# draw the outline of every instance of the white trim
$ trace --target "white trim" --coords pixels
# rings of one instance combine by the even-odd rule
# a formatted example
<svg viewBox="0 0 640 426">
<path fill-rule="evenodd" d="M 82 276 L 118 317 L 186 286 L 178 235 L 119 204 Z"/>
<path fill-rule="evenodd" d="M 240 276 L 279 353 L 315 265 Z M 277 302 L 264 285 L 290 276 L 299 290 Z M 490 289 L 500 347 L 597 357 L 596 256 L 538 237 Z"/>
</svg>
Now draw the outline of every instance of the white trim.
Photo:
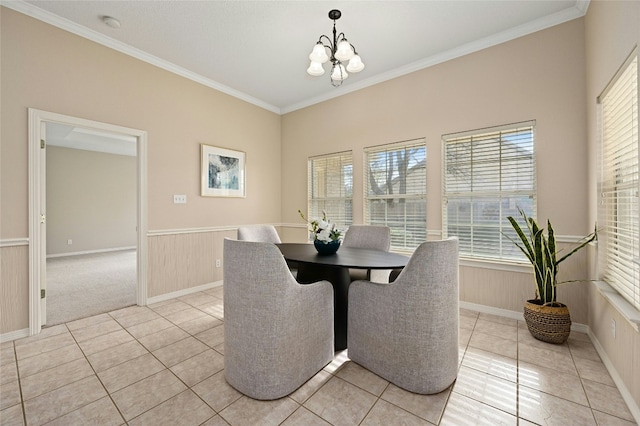
<svg viewBox="0 0 640 426">
<path fill-rule="evenodd" d="M 29 239 L 27 238 L 16 238 L 12 239 L 6 239 L 0 240 L 0 247 L 24 246 L 29 245 Z"/>
<path fill-rule="evenodd" d="M 274 226 L 278 227 L 297 228 L 302 228 L 306 229 L 307 227 L 307 225 L 303 223 L 302 224 L 296 223 L 280 223 L 282 224 L 274 225 Z"/>
<path fill-rule="evenodd" d="M 237 230 L 238 226 L 221 226 L 217 227 L 193 228 L 174 229 L 158 230 L 152 230 L 147 232 L 147 236 L 151 237 L 154 236 L 162 236 L 184 234 L 186 234 L 216 232 Z"/>
<path fill-rule="evenodd" d="M 524 321 L 524 313 L 522 312 L 513 311 L 495 307 L 468 302 L 460 301 L 459 304 L 460 308 L 466 309 L 479 312 L 517 320 L 520 321 Z M 571 327 L 571 331 L 573 331 L 588 334 L 589 330 L 588 325 L 572 322 Z"/>
<path fill-rule="evenodd" d="M 4 0 L 3 5 L 24 14 L 143 61 L 181 76 L 255 105 L 275 113 L 281 115 L 337 97 L 457 58 L 557 25 L 582 17 L 586 14 L 590 0 L 577 0 L 575 6 L 490 36 L 480 39 L 384 73 L 362 80 L 357 83 L 341 87 L 341 91 L 333 91 L 290 105 L 280 108 L 188 70 L 70 21 L 23 1 Z"/>
<path fill-rule="evenodd" d="M 592 333 L 588 327 L 588 335 L 597 352 L 605 366 L 632 415 L 637 423 L 640 424 L 640 408 L 634 398 L 617 371 L 613 363 L 607 354 L 604 348 L 597 339 L 596 335 Z"/>
<path fill-rule="evenodd" d="M 529 263 L 502 262 L 495 260 L 491 260 L 467 258 L 461 257 L 459 261 L 460 266 L 504 271 L 522 273 L 533 273 L 533 266 Z"/>
<path fill-rule="evenodd" d="M 461 266 L 496 270 L 523 273 L 533 273 L 532 265 L 527 262 L 516 262 L 502 261 L 495 259 L 487 259 L 467 257 L 461 256 L 459 261 Z M 557 242 L 562 243 L 574 244 L 584 238 L 584 236 L 560 235 L 555 237 Z M 589 245 L 596 245 L 598 242 L 593 242 Z"/>
<path fill-rule="evenodd" d="M 578 10 L 583 16 L 587 14 L 588 8 L 590 4 L 590 0 L 576 0 L 576 6 L 575 6 Z"/>
<path fill-rule="evenodd" d="M 470 310 L 494 315 L 508 318 L 513 319 L 520 321 L 524 321 L 523 312 L 519 312 L 478 304 L 473 303 L 469 302 L 461 301 L 459 303 L 459 307 Z"/>
<path fill-rule="evenodd" d="M 149 305 L 184 296 L 213 288 L 219 287 L 223 285 L 223 281 L 217 281 L 173 292 L 160 295 L 154 297 L 148 298 L 147 303 Z"/>
<path fill-rule="evenodd" d="M 433 66 L 503 43 L 582 17 L 586 14 L 587 7 L 582 8 L 583 0 L 578 0 L 576 7 L 566 9 L 491 36 L 480 39 L 432 56 L 385 73 L 380 74 L 367 79 L 361 80 L 357 83 L 343 86 L 339 92 L 333 91 L 281 108 L 281 115 L 300 109 L 356 91 L 373 85 L 397 78 L 407 74 Z"/>
<path fill-rule="evenodd" d="M 247 102 L 277 114 L 282 113 L 280 108 L 191 71 L 107 36 L 23 1 L 3 1 L 2 5 L 31 17 L 102 45 L 170 72 Z"/>
<path fill-rule="evenodd" d="M 239 225 L 217 226 L 212 227 L 190 228 L 175 229 L 153 230 L 147 231 L 147 236 L 162 236 L 184 234 L 230 231 L 236 231 L 239 227 L 246 226 L 251 226 L 268 225 L 276 227 L 287 227 L 306 228 L 306 224 L 286 224 L 270 223 L 268 224 L 253 224 Z"/>
<path fill-rule="evenodd" d="M 47 259 L 51 258 L 55 258 L 73 256 L 77 256 L 91 254 L 107 253 L 111 252 L 122 251 L 135 250 L 137 246 L 132 246 L 130 247 L 125 247 L 105 249 L 92 250 L 73 252 L 55 254 L 47 255 L 46 257 Z"/>
<path fill-rule="evenodd" d="M 13 331 L 8 333 L 0 334 L 0 343 L 2 343 L 19 339 L 30 336 L 29 335 L 30 331 L 29 327 L 24 329 Z"/>
<path fill-rule="evenodd" d="M 29 188 L 29 323 L 30 335 L 38 334 L 41 330 L 43 306 L 40 299 L 40 292 L 43 270 L 43 261 L 46 257 L 46 245 L 40 220 L 40 213 L 44 213 L 45 205 L 42 199 L 44 187 L 42 166 L 44 161 L 40 146 L 41 134 L 44 123 L 51 122 L 131 136 L 137 139 L 137 230 L 137 304 L 143 307 L 146 303 L 147 295 L 147 147 L 147 132 L 139 130 L 80 118 L 66 115 L 29 108 L 28 111 Z"/>
<path fill-rule="evenodd" d="M 604 281 L 595 281 L 595 285 L 600 293 L 616 310 L 621 316 L 625 318 L 636 332 L 640 332 L 640 312 L 625 299 L 612 287 Z"/>
<path fill-rule="evenodd" d="M 563 235 L 557 235 L 555 236 L 556 242 L 571 244 L 575 244 L 585 239 L 585 236 Z M 592 241 L 594 242 L 589 243 L 589 245 L 597 245 L 597 241 Z"/>
</svg>

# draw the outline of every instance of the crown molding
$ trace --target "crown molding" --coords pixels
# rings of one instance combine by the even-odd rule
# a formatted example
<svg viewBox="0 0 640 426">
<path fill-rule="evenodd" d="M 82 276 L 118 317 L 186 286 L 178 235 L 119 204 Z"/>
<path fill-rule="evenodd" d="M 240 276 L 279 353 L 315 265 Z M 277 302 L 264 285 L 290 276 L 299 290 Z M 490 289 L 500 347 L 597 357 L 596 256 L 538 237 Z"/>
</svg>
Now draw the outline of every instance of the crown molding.
<svg viewBox="0 0 640 426">
<path fill-rule="evenodd" d="M 117 51 L 203 85 L 214 89 L 277 114 L 281 114 L 280 108 L 270 104 L 198 74 L 126 44 L 51 13 L 21 0 L 3 0 L 2 5 L 21 13 L 49 24 Z"/>
<path fill-rule="evenodd" d="M 582 17 L 586 14 L 590 0 L 576 0 L 575 6 L 479 40 L 458 47 L 373 77 L 362 80 L 357 83 L 343 86 L 341 92 L 331 92 L 294 104 L 281 108 L 270 104 L 210 79 L 111 38 L 65 19 L 25 2 L 21 0 L 2 0 L 2 5 L 19 12 L 130 56 L 252 104 L 277 114 L 281 115 L 338 97 L 454 59 L 557 25 Z"/>
<path fill-rule="evenodd" d="M 586 14 L 590 0 L 577 0 L 575 6 L 504 31 L 457 47 L 396 69 L 367 79 L 361 80 L 357 83 L 342 86 L 340 93 L 331 92 L 282 108 L 280 113 L 284 114 L 335 98 L 377 84 L 390 80 L 479 51 L 509 41 L 582 17 Z"/>
</svg>

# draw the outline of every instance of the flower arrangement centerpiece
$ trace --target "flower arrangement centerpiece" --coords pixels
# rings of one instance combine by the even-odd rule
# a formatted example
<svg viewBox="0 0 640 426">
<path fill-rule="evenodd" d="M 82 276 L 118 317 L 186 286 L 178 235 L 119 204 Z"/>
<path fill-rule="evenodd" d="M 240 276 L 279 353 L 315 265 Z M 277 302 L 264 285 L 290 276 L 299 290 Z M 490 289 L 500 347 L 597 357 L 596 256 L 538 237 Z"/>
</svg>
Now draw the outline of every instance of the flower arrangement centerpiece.
<svg viewBox="0 0 640 426">
<path fill-rule="evenodd" d="M 314 244 L 319 254 L 332 254 L 336 253 L 340 246 L 342 237 L 342 231 L 338 228 L 336 224 L 331 222 L 326 216 L 326 212 L 322 210 L 322 218 L 316 218 L 308 220 L 302 212 L 299 209 L 298 212 L 302 218 L 304 220 L 309 224 L 311 233 L 313 237 Z"/>
</svg>

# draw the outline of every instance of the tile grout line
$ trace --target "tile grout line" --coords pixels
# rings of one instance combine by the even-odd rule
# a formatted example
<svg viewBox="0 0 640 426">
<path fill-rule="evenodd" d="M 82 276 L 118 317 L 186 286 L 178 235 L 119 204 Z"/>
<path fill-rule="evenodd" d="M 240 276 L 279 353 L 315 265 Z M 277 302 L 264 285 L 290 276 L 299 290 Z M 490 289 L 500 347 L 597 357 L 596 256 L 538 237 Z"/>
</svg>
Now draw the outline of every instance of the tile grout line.
<svg viewBox="0 0 640 426">
<path fill-rule="evenodd" d="M 185 385 L 186 389 L 157 404 L 142 412 L 137 415 L 129 420 L 125 419 L 124 415 L 120 411 L 120 409 L 115 402 L 111 396 L 111 393 L 107 392 L 115 406 L 117 408 L 126 424 L 150 411 L 163 404 L 169 400 L 181 394 L 187 390 L 196 395 L 196 397 L 200 400 L 216 414 L 207 420 L 207 421 L 219 414 L 214 408 L 209 406 L 197 393 L 193 391 L 191 386 L 186 383 L 176 374 L 159 359 L 158 359 L 156 355 L 145 346 L 134 336 L 129 332 L 129 330 L 121 325 L 122 328 L 139 344 L 164 367 L 164 370 L 166 370 L 171 374 L 184 385 Z M 206 346 L 215 351 L 215 349 L 209 347 L 206 343 L 202 342 L 190 333 L 188 331 L 184 330 L 189 336 L 174 342 L 166 345 L 156 349 L 157 350 L 185 340 L 190 337 L 192 337 Z M 117 390 L 116 392 L 127 388 L 146 379 L 162 372 L 162 370 L 151 375 L 141 379 L 122 388 Z M 174 326 L 179 328 L 182 330 L 178 325 L 169 320 L 163 315 L 156 312 L 153 309 L 147 308 L 154 312 L 162 318 L 170 322 Z M 194 357 L 199 354 L 197 354 L 190 357 L 186 359 L 190 359 Z M 153 320 L 145 321 L 140 323 L 148 322 Z M 140 357 L 132 358 L 134 359 L 141 358 Z M 117 319 L 113 318 L 115 319 L 117 323 Z M 125 364 L 122 363 L 118 365 Z M 163 330 L 158 331 L 162 332 Z M 127 362 L 132 360 L 128 360 Z"/>
</svg>

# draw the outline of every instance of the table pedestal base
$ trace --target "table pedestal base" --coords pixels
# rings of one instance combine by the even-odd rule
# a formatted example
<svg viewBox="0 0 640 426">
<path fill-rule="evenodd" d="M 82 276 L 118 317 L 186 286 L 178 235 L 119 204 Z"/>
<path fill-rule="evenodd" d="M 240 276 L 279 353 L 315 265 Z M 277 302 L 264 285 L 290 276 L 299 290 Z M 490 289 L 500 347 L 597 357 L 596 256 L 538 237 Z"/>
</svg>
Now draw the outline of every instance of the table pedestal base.
<svg viewBox="0 0 640 426">
<path fill-rule="evenodd" d="M 344 267 L 323 265 L 308 264 L 300 263 L 298 266 L 297 278 L 298 282 L 305 284 L 325 280 L 331 282 L 334 290 L 334 325 L 335 347 L 336 351 L 347 349 L 347 328 L 348 306 L 348 291 L 350 282 L 349 269 Z"/>
</svg>

